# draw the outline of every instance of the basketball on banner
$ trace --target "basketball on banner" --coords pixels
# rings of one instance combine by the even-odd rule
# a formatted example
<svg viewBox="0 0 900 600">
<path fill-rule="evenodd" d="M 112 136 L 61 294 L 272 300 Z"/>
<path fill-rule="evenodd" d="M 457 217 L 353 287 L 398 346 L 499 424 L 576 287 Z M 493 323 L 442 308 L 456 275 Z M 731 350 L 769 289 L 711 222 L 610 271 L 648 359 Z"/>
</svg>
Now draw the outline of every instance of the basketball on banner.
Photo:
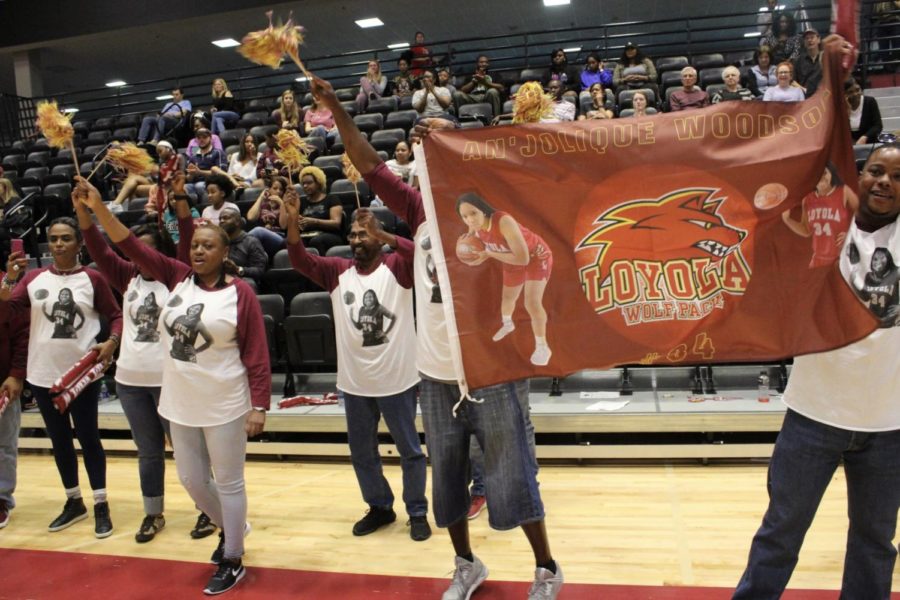
<svg viewBox="0 0 900 600">
<path fill-rule="evenodd" d="M 633 336 L 645 331 L 648 340 L 659 333 L 647 325 L 664 324 L 667 329 L 680 328 L 684 337 L 697 330 L 700 321 L 713 313 L 729 313 L 747 289 L 752 276 L 753 239 L 746 233 L 753 230 L 756 220 L 751 203 L 731 184 L 709 173 L 680 167 L 656 168 L 653 176 L 634 187 L 633 182 L 641 177 L 640 169 L 626 170 L 595 187 L 579 213 L 573 242 L 579 279 L 587 300 L 596 314 L 604 317 L 604 322 Z"/>
</svg>

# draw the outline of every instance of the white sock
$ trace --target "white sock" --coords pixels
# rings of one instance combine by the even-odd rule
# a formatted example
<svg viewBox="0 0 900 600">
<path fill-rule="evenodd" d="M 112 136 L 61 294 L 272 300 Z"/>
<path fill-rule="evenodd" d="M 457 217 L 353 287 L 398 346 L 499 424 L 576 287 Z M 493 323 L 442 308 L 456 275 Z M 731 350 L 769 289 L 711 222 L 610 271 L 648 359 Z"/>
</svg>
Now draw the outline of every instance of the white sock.
<svg viewBox="0 0 900 600">
<path fill-rule="evenodd" d="M 538 346 L 547 346 L 546 338 L 544 337 L 537 337 L 536 335 L 535 340 L 535 345 Z"/>
<path fill-rule="evenodd" d="M 511 326 L 513 323 L 511 314 L 510 316 L 502 316 L 502 325 L 505 326 Z"/>
<path fill-rule="evenodd" d="M 93 491 L 94 504 L 102 503 L 107 501 L 107 490 L 104 488 L 100 489 L 94 490 Z"/>
<path fill-rule="evenodd" d="M 79 499 L 83 497 L 80 490 L 80 486 L 76 486 L 72 488 L 66 488 L 65 491 L 67 498 L 72 499 Z"/>
</svg>

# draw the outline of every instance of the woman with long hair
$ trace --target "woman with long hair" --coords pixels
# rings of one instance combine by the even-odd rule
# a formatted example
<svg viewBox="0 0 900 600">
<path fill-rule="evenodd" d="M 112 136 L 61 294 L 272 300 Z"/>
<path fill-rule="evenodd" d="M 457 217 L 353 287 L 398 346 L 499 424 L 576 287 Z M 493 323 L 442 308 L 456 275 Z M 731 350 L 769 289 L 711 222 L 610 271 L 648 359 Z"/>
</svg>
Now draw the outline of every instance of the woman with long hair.
<svg viewBox="0 0 900 600">
<path fill-rule="evenodd" d="M 109 237 L 140 269 L 167 287 L 170 296 L 159 316 L 163 335 L 163 385 L 158 413 L 169 421 L 178 475 L 196 505 L 221 529 L 219 545 L 210 559 L 219 566 L 203 591 L 208 594 L 220 594 L 237 584 L 246 574 L 242 562 L 247 524 L 247 498 L 244 479 L 247 437 L 258 435 L 263 429 L 271 392 L 271 374 L 261 309 L 252 288 L 228 269 L 229 236 L 219 227 L 208 223 L 195 227 L 188 215 L 179 213 L 179 224 L 191 232 L 189 266 L 141 243 L 105 206 L 97 190 L 86 179 L 78 177 L 75 196 L 93 212 Z M 176 195 L 183 195 L 183 185 L 175 184 Z M 200 346 L 191 345 L 190 340 L 204 338 Z"/>
<path fill-rule="evenodd" d="M 753 64 L 749 72 L 747 79 L 747 87 L 753 94 L 757 98 L 761 97 L 769 87 L 773 87 L 777 85 L 776 67 L 772 59 L 772 50 L 767 46 L 762 46 L 754 51 Z"/>
<path fill-rule="evenodd" d="M 98 429 L 98 409 L 101 381 L 96 381 L 87 387 L 61 412 L 51 398 L 50 389 L 61 376 L 91 350 L 98 351 L 97 362 L 110 363 L 121 338 L 123 314 L 107 282 L 99 272 L 81 265 L 83 238 L 77 222 L 67 216 L 53 220 L 48 230 L 48 239 L 53 260 L 51 266 L 30 270 L 12 289 L 0 285 L 0 303 L 5 302 L 13 315 L 30 313 L 30 337 L 28 354 L 27 377 L 52 443 L 54 458 L 64 487 L 67 500 L 61 514 L 50 523 L 48 531 L 60 531 L 88 517 L 79 484 L 78 459 L 73 442 L 72 425 L 80 445 L 94 500 L 95 534 L 97 538 L 108 538 L 113 531 L 106 489 L 106 459 Z M 101 330 L 101 317 L 106 317 L 111 332 L 108 340 L 98 344 L 96 339 Z"/>
<path fill-rule="evenodd" d="M 227 175 L 236 188 L 260 187 L 264 182 L 256 177 L 257 167 L 260 155 L 253 135 L 248 133 L 244 137 L 237 152 L 232 154 L 226 172 L 214 165 L 212 172 Z"/>
<path fill-rule="evenodd" d="M 474 234 L 483 242 L 485 249 L 478 253 L 478 260 L 467 264 L 476 266 L 490 259 L 498 260 L 503 266 L 503 280 L 501 304 L 501 326 L 492 339 L 497 343 L 516 329 L 513 315 L 519 296 L 525 291 L 524 305 L 530 317 L 535 341 L 535 349 L 530 359 L 532 364 L 539 366 L 547 365 L 552 353 L 547 341 L 546 329 L 547 315 L 543 305 L 543 295 L 552 270 L 552 251 L 541 237 L 522 226 L 508 213 L 496 210 L 477 194 L 470 192 L 462 195 L 457 199 L 456 208 L 458 214 L 468 228 L 468 234 Z"/>
<path fill-rule="evenodd" d="M 283 129 L 290 129 L 301 130 L 303 122 L 302 113 L 295 99 L 294 92 L 289 89 L 282 91 L 279 100 L 279 108 L 272 112 L 272 116 Z"/>
<path fill-rule="evenodd" d="M 760 47 L 768 47 L 772 53 L 772 63 L 776 64 L 786 61 L 792 61 L 798 57 L 803 46 L 802 38 L 798 33 L 794 17 L 789 12 L 782 12 L 774 15 L 771 32 L 761 38 Z"/>
<path fill-rule="evenodd" d="M 279 176 L 270 178 L 268 188 L 260 194 L 248 210 L 246 217 L 248 222 L 258 224 L 247 234 L 259 239 L 269 257 L 273 257 L 279 250 L 285 247 L 285 231 L 281 224 L 281 217 L 283 206 L 283 198 L 290 185 L 286 178 Z"/>
<path fill-rule="evenodd" d="M 356 98 L 357 113 L 363 113 L 367 108 L 369 101 L 379 99 L 384 96 L 388 82 L 386 77 L 381 73 L 380 64 L 375 58 L 368 61 L 366 74 L 360 78 L 360 91 Z"/>
<path fill-rule="evenodd" d="M 659 90 L 656 83 L 657 73 L 654 63 L 650 58 L 644 55 L 642 51 L 636 44 L 630 42 L 626 45 L 613 73 L 613 80 L 616 96 L 624 89 L 639 89 L 643 88 L 650 89 L 654 92 L 655 98 L 659 99 Z"/>
<path fill-rule="evenodd" d="M 542 83 L 546 89 L 550 81 L 559 80 L 563 88 L 562 96 L 566 96 L 573 99 L 577 98 L 581 83 L 580 73 L 577 68 L 569 66 L 566 53 L 562 48 L 557 48 L 551 52 L 551 58 L 547 77 Z"/>
<path fill-rule="evenodd" d="M 304 116 L 304 134 L 308 136 L 316 136 L 324 138 L 330 146 L 337 136 L 338 132 L 332 113 L 328 108 L 319 105 L 317 101 L 313 98 L 311 105 L 308 107 Z"/>
<path fill-rule="evenodd" d="M 212 133 L 218 135 L 224 132 L 226 128 L 234 126 L 240 118 L 237 108 L 236 99 L 223 78 L 217 78 L 213 81 L 211 90 L 212 104 L 210 111 L 212 118 Z"/>
</svg>

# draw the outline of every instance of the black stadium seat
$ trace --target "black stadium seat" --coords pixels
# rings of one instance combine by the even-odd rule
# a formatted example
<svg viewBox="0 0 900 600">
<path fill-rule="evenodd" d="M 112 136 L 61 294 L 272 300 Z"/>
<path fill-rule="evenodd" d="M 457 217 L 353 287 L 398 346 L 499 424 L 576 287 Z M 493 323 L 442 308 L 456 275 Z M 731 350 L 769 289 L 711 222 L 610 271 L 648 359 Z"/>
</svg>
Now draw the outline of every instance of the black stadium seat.
<svg viewBox="0 0 900 600">
<path fill-rule="evenodd" d="M 414 110 L 406 110 L 404 111 L 397 111 L 387 114 L 385 118 L 384 125 L 385 129 L 391 129 L 402 128 L 407 134 L 413 126 L 419 114 Z"/>
<path fill-rule="evenodd" d="M 726 66 L 722 53 L 712 53 L 710 54 L 695 55 L 691 62 L 693 67 L 699 71 L 704 69 L 719 68 Z"/>
<path fill-rule="evenodd" d="M 683 68 L 690 65 L 686 56 L 674 56 L 672 57 L 662 57 L 657 60 L 655 65 L 658 73 L 662 74 L 663 73 L 673 71 L 679 71 Z"/>
<path fill-rule="evenodd" d="M 468 104 L 460 107 L 458 116 L 460 121 L 471 120 L 478 120 L 485 124 L 489 124 L 493 117 L 493 110 L 491 104 L 487 103 L 477 103 L 475 104 Z"/>
<path fill-rule="evenodd" d="M 517 80 L 521 82 L 534 81 L 542 82 L 549 76 L 549 70 L 546 68 L 526 68 L 521 71 Z"/>
<path fill-rule="evenodd" d="M 397 129 L 385 129 L 373 132 L 370 141 L 371 145 L 377 150 L 383 150 L 392 155 L 398 142 L 406 140 L 406 134 L 404 129 Z"/>
<path fill-rule="evenodd" d="M 705 89 L 710 85 L 723 83 L 722 72 L 724 67 L 715 67 L 701 70 L 698 74 L 698 82 L 700 86 Z"/>
<path fill-rule="evenodd" d="M 398 102 L 396 97 L 392 96 L 386 97 L 370 101 L 366 110 L 367 113 L 380 113 L 384 115 L 398 110 Z"/>
<path fill-rule="evenodd" d="M 366 114 L 358 115 L 353 118 L 358 128 L 362 131 L 369 133 L 382 129 L 384 122 L 384 115 L 377 113 L 372 114 Z"/>
</svg>

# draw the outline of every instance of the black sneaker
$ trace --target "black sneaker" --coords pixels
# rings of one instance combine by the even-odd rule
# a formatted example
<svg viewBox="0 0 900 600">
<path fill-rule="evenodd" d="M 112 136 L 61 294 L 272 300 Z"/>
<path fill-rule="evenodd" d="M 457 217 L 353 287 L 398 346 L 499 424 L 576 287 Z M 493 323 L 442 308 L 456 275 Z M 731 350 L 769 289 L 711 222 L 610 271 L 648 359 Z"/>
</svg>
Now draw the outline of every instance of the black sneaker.
<svg viewBox="0 0 900 600">
<path fill-rule="evenodd" d="M 424 541 L 430 538 L 432 534 L 432 532 L 426 516 L 411 516 L 407 523 L 410 527 L 410 536 L 413 541 Z"/>
<path fill-rule="evenodd" d="M 110 511 L 108 502 L 105 501 L 94 504 L 95 528 L 95 538 L 102 539 L 108 537 L 113 533 L 113 525 L 110 516 Z"/>
<path fill-rule="evenodd" d="M 142 522 L 139 531 L 135 536 L 136 543 L 145 543 L 154 539 L 155 535 L 165 527 L 165 520 L 162 514 L 154 516 L 152 515 L 146 515 Z"/>
<path fill-rule="evenodd" d="M 207 584 L 203 591 L 206 595 L 215 595 L 223 593 L 231 589 L 245 576 L 246 572 L 240 559 L 224 561 L 218 566 L 216 571 Z"/>
<path fill-rule="evenodd" d="M 364 517 L 354 524 L 352 532 L 356 536 L 362 536 L 370 534 L 382 527 L 396 521 L 396 515 L 392 508 L 385 509 L 377 507 L 371 507 Z"/>
<path fill-rule="evenodd" d="M 9 513 L 10 513 L 8 505 L 5 500 L 0 500 L 0 529 L 5 528 L 9 521 Z"/>
<path fill-rule="evenodd" d="M 56 519 L 54 519 L 48 527 L 48 531 L 53 532 L 62 530 L 81 520 L 87 518 L 87 510 L 82 498 L 68 498 L 62 512 Z"/>
<path fill-rule="evenodd" d="M 217 528 L 215 524 L 212 523 L 208 515 L 201 512 L 193 529 L 190 533 L 190 536 L 194 539 L 201 539 L 207 537 L 215 532 Z"/>
</svg>

